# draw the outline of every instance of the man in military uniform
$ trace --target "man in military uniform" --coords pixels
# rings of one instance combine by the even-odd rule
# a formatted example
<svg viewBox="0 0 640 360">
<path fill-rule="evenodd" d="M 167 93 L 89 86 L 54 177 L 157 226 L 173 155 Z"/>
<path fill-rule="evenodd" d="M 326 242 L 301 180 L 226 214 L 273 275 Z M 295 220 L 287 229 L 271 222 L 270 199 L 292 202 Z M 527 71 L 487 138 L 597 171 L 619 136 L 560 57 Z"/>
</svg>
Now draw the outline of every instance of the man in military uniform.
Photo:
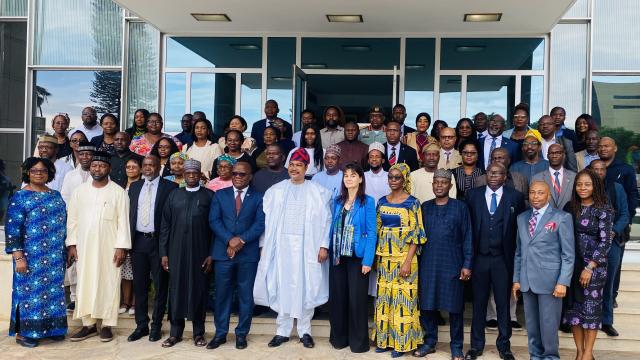
<svg viewBox="0 0 640 360">
<path fill-rule="evenodd" d="M 373 105 L 369 110 L 369 117 L 370 125 L 366 128 L 361 130 L 359 140 L 368 145 L 374 142 L 385 143 L 386 141 L 386 128 L 384 124 L 385 120 L 384 111 L 382 107 L 378 105 Z"/>
</svg>

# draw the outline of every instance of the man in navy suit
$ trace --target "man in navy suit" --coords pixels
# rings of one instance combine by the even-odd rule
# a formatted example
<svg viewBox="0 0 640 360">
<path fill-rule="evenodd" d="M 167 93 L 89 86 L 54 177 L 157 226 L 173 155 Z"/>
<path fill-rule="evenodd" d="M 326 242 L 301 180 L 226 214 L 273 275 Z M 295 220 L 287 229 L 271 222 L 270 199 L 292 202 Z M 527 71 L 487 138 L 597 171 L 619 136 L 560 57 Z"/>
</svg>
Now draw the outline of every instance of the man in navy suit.
<svg viewBox="0 0 640 360">
<path fill-rule="evenodd" d="M 392 119 L 398 122 L 402 125 L 401 128 L 401 133 L 403 136 L 409 133 L 415 132 L 416 130 L 405 124 L 405 121 L 407 116 L 406 107 L 402 104 L 398 103 L 393 107 L 392 112 Z"/>
<path fill-rule="evenodd" d="M 402 124 L 394 120 L 390 120 L 386 127 L 386 135 L 387 141 L 384 145 L 386 152 L 387 161 L 383 165 L 383 170 L 388 171 L 391 166 L 397 163 L 405 163 L 410 167 L 411 171 L 419 170 L 419 165 L 415 149 L 412 148 L 400 142 Z"/>
<path fill-rule="evenodd" d="M 209 224 L 215 234 L 215 238 L 212 250 L 212 257 L 215 263 L 214 268 L 216 293 L 215 308 L 215 320 L 216 334 L 206 348 L 214 349 L 225 343 L 229 327 L 229 323 L 234 288 L 237 287 L 239 306 L 239 321 L 235 330 L 236 340 L 236 348 L 243 349 L 247 347 L 246 337 L 250 329 L 254 303 L 253 294 L 253 289 L 259 258 L 259 238 L 264 231 L 265 219 L 262 202 L 263 194 L 257 191 L 249 185 L 252 179 L 252 169 L 250 163 L 240 161 L 234 165 L 232 172 L 232 180 L 233 186 L 217 191 L 212 202 L 209 217 Z"/>
<path fill-rule="evenodd" d="M 251 137 L 256 140 L 257 147 L 264 146 L 263 134 L 266 127 L 272 125 L 274 120 L 279 119 L 283 121 L 285 127 L 285 131 L 284 138 L 291 139 L 293 135 L 292 125 L 288 122 L 278 117 L 279 109 L 278 104 L 275 100 L 271 99 L 265 102 L 264 111 L 266 118 L 258 121 L 253 124 L 251 131 Z"/>
<path fill-rule="evenodd" d="M 520 160 L 521 156 L 518 144 L 511 140 L 502 136 L 505 129 L 505 120 L 500 114 L 493 114 L 489 120 L 488 133 L 486 137 L 479 139 L 480 146 L 480 150 L 478 161 L 478 165 L 481 169 L 485 170 L 490 161 L 490 156 L 493 149 L 502 147 L 507 149 L 511 160 L 514 163 Z"/>
<path fill-rule="evenodd" d="M 517 217 L 525 208 L 523 194 L 512 188 L 504 186 L 507 176 L 507 170 L 501 163 L 495 162 L 489 165 L 487 171 L 487 185 L 469 190 L 466 195 L 466 200 L 469 210 L 472 224 L 473 248 L 472 286 L 473 290 L 473 313 L 471 333 L 471 347 L 464 359 L 474 360 L 483 353 L 485 342 L 485 327 L 487 306 L 490 290 L 493 290 L 497 311 L 498 327 L 499 333 L 496 343 L 501 358 L 507 360 L 515 359 L 510 349 L 511 328 L 509 303 L 516 243 Z"/>
</svg>

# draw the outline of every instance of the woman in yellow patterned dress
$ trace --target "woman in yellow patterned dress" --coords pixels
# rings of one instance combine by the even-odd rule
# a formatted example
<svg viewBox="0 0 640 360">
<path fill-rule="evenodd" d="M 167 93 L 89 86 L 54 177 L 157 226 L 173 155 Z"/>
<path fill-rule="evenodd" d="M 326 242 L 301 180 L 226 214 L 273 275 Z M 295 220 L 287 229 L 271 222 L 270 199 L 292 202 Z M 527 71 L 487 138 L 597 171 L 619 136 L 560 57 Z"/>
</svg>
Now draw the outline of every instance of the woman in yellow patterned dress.
<svg viewBox="0 0 640 360">
<path fill-rule="evenodd" d="M 391 356 L 395 358 L 415 349 L 423 342 L 423 332 L 419 321 L 418 282 L 418 264 L 416 254 L 418 247 L 426 242 L 419 200 L 409 194 L 411 187 L 410 169 L 406 164 L 400 163 L 391 167 L 388 174 L 388 181 L 391 193 L 379 200 L 377 214 L 378 244 L 376 248 L 378 276 L 378 287 L 375 305 L 375 327 L 372 337 L 376 339 L 377 345 L 376 352 L 384 352 L 392 349 Z"/>
</svg>

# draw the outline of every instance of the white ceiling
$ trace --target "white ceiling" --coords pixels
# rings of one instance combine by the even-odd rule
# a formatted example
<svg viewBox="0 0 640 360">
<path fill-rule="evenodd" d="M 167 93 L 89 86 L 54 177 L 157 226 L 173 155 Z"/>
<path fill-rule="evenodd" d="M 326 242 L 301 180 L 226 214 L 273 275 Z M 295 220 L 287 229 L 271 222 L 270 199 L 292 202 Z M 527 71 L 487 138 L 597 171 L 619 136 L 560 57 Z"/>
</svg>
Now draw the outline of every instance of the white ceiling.
<svg viewBox="0 0 640 360">
<path fill-rule="evenodd" d="M 418 34 L 458 34 L 501 35 L 546 34 L 576 0 L 394 0 L 272 0 L 268 1 L 250 0 L 115 0 L 115 2 L 135 13 L 165 33 L 174 34 L 246 33 L 257 34 L 325 33 Z M 484 13 L 489 12 L 503 12 L 502 21 L 493 23 L 464 23 L 463 19 L 464 13 Z M 364 23 L 328 23 L 325 14 L 361 14 L 364 18 Z M 225 13 L 231 18 L 232 22 L 197 22 L 190 13 Z"/>
</svg>

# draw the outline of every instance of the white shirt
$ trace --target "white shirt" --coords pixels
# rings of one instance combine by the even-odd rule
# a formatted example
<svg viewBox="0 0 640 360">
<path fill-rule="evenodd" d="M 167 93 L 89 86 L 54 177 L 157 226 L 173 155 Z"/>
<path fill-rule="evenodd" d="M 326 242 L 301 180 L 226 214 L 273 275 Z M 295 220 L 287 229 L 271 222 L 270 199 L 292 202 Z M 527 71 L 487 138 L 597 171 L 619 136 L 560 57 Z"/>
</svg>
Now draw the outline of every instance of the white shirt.
<svg viewBox="0 0 640 360">
<path fill-rule="evenodd" d="M 245 202 L 244 201 L 248 188 L 248 186 L 244 188 L 240 194 L 241 200 L 241 202 Z M 234 200 L 237 195 L 238 195 L 238 191 L 239 189 L 234 186 L 232 186 L 234 194 Z"/>
<path fill-rule="evenodd" d="M 397 144 L 393 145 L 387 142 L 387 152 L 386 157 L 387 155 L 387 160 L 389 160 L 393 151 L 392 148 L 395 148 L 396 155 L 396 159 L 398 159 L 400 155 L 400 152 L 401 144 L 399 141 Z"/>
<path fill-rule="evenodd" d="M 292 141 L 294 142 L 296 147 L 300 147 L 301 135 L 302 132 L 300 131 L 298 131 L 294 133 L 292 137 Z"/>
<path fill-rule="evenodd" d="M 538 214 L 536 217 L 536 227 L 534 230 L 540 225 L 540 221 L 542 217 L 545 213 L 549 206 L 549 204 L 547 201 L 546 205 L 539 209 L 537 209 L 538 213 Z M 535 207 L 531 210 L 536 211 Z M 533 211 L 532 214 L 533 216 Z"/>
<path fill-rule="evenodd" d="M 493 138 L 490 134 L 485 137 L 484 144 L 484 161 L 485 169 L 488 168 L 489 162 L 490 164 L 490 157 L 491 145 L 493 141 L 494 136 Z M 500 135 L 495 137 L 496 141 L 495 149 L 501 147 L 502 138 L 502 134 Z"/>
<path fill-rule="evenodd" d="M 136 227 L 136 231 L 146 233 L 150 233 L 155 231 L 154 219 L 155 209 L 155 204 L 158 186 L 160 180 L 160 176 L 157 176 L 154 180 L 150 181 L 146 178 L 143 184 L 138 198 L 137 212 Z M 141 213 L 147 190 L 147 186 L 151 186 L 151 202 L 149 210 L 149 224 L 146 225 L 142 224 L 142 218 Z"/>
<path fill-rule="evenodd" d="M 91 128 L 87 128 L 84 123 L 78 127 L 69 131 L 69 135 L 68 133 L 69 138 L 77 131 L 79 130 L 83 132 L 86 136 L 89 141 L 94 137 L 98 136 L 103 135 L 103 130 L 99 123 L 95 123 L 97 124 Z"/>
<path fill-rule="evenodd" d="M 486 130 L 480 133 L 477 133 L 478 139 L 480 139 L 480 138 L 488 136 L 488 130 Z"/>
<path fill-rule="evenodd" d="M 551 176 L 551 180 L 553 184 L 555 181 L 555 172 L 559 172 L 558 177 L 560 182 L 558 185 L 558 186 L 562 191 L 562 185 L 563 179 L 564 169 L 562 166 L 560 169 L 556 170 L 550 167 L 549 166 L 549 171 Z M 552 189 L 551 189 L 552 191 L 554 190 Z"/>
<path fill-rule="evenodd" d="M 491 206 L 491 202 L 492 194 L 495 192 L 492 190 L 487 186 L 485 192 L 485 197 L 487 205 L 487 208 L 490 212 Z M 501 187 L 495 191 L 496 195 L 496 210 L 499 205 L 503 194 L 503 187 Z"/>
<path fill-rule="evenodd" d="M 192 188 L 186 187 L 184 189 L 189 192 L 196 192 L 200 189 L 200 185 L 196 185 L 198 186 Z"/>
<path fill-rule="evenodd" d="M 384 196 L 388 195 L 391 191 L 388 184 L 388 173 L 382 169 L 377 173 L 375 173 L 371 170 L 365 172 L 364 174 L 366 186 L 365 189 L 365 194 L 371 196 L 375 201 L 377 206 L 378 200 Z"/>
<path fill-rule="evenodd" d="M 547 141 L 546 139 L 542 138 L 542 154 L 544 159 L 547 160 L 548 160 L 548 150 L 550 146 L 557 143 L 555 135 L 554 136 L 552 139 Z"/>
</svg>

